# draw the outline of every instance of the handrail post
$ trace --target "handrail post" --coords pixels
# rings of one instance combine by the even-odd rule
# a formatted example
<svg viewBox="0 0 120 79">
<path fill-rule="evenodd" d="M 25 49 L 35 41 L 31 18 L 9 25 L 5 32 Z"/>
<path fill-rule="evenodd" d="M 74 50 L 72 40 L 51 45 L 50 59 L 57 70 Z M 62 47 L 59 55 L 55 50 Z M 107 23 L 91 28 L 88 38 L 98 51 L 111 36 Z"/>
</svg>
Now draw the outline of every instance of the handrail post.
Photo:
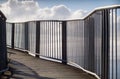
<svg viewBox="0 0 120 79">
<path fill-rule="evenodd" d="M 40 47 L 40 21 L 36 21 L 36 57 L 40 58 L 39 57 L 40 49 L 39 51 Z"/>
<path fill-rule="evenodd" d="M 25 50 L 28 50 L 29 49 L 28 44 L 29 44 L 28 41 L 29 36 L 28 31 L 28 22 L 25 22 Z"/>
<path fill-rule="evenodd" d="M 15 30 L 15 23 L 12 23 L 12 33 L 11 44 L 11 48 L 14 49 L 14 42 Z"/>
<path fill-rule="evenodd" d="M 89 32 L 87 33 L 89 33 L 88 37 L 89 41 L 89 47 L 88 60 L 88 69 L 93 72 L 94 72 L 94 63 L 95 65 L 94 60 L 95 54 L 94 56 L 95 52 L 94 50 L 95 48 L 95 41 L 94 43 L 95 39 L 94 32 L 95 30 L 94 29 L 95 25 L 94 27 L 95 22 L 94 24 L 94 18 L 90 17 L 89 20 L 88 25 L 89 23 L 88 28 Z M 90 60 L 92 61 L 89 61 Z"/>
<path fill-rule="evenodd" d="M 62 21 L 62 62 L 63 64 L 67 64 L 67 30 L 66 21 Z"/>
<path fill-rule="evenodd" d="M 6 44 L 6 18 L 5 20 L 4 15 L 3 17 L 0 11 L 0 72 L 2 72 L 2 70 L 6 69 L 8 64 L 7 61 L 7 52 L 6 49 L 7 51 Z"/>
</svg>

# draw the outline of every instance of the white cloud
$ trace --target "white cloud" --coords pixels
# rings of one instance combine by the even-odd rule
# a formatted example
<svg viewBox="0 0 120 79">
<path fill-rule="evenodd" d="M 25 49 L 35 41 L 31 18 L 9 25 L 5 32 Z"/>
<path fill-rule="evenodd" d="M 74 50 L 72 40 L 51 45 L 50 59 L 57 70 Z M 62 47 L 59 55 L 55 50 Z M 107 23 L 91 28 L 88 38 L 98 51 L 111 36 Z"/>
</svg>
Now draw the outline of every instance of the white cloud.
<svg viewBox="0 0 120 79">
<path fill-rule="evenodd" d="M 33 0 L 25 0 L 21 1 L 17 0 L 8 0 L 8 1 L 2 4 L 0 4 L 0 11 L 1 9 L 6 16 L 7 17 L 7 21 L 13 22 L 16 21 L 16 22 L 19 21 L 17 22 L 21 21 L 36 20 L 40 20 L 45 19 L 43 20 L 54 19 L 58 20 L 63 19 L 63 20 L 66 19 L 79 19 L 85 15 L 86 12 L 87 14 L 87 12 L 82 10 L 78 10 L 74 12 L 71 11 L 67 6 L 63 5 L 54 6 L 50 8 L 46 7 L 47 8 L 40 8 L 38 2 L 37 2 Z"/>
<path fill-rule="evenodd" d="M 66 19 L 71 15 L 71 11 L 65 6 L 64 5 L 60 5 L 58 6 L 53 6 L 52 8 L 48 8 L 40 9 L 38 10 L 37 15 L 38 18 L 35 19 Z"/>
<path fill-rule="evenodd" d="M 0 8 L 6 16 L 9 22 L 10 21 L 22 21 L 32 19 L 36 16 L 33 14 L 36 14 L 36 12 L 39 8 L 39 6 L 37 2 L 31 1 L 23 1 L 13 0 L 9 0 L 5 3 L 1 4 L 1 8 Z"/>
<path fill-rule="evenodd" d="M 71 16 L 70 15 L 70 19 L 78 19 L 83 17 L 87 12 L 87 11 L 82 10 L 78 10 L 74 12 L 73 12 Z"/>
</svg>

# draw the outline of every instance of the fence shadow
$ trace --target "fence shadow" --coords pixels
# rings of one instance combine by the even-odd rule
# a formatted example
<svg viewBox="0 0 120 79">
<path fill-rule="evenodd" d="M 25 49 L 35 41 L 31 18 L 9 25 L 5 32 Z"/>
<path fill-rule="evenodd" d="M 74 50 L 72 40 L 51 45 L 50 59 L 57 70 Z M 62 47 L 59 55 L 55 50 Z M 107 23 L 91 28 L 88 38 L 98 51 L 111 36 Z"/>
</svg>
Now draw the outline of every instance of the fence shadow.
<svg viewBox="0 0 120 79">
<path fill-rule="evenodd" d="M 12 79 L 10 78 L 15 79 L 55 79 L 53 78 L 43 77 L 39 75 L 38 76 L 38 72 L 37 74 L 34 70 L 27 66 L 17 61 L 11 60 L 10 64 L 8 65 L 10 66 L 9 71 L 6 72 L 0 76 L 0 79 Z"/>
</svg>

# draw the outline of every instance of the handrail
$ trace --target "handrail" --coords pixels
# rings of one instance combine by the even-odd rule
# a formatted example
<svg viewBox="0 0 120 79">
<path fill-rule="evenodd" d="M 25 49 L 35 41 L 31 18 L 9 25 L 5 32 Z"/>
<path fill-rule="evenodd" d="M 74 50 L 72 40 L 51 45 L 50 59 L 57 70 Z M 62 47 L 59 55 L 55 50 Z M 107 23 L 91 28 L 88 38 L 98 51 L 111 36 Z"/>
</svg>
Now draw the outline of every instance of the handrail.
<svg viewBox="0 0 120 79">
<path fill-rule="evenodd" d="M 31 22 L 35 22 L 38 21 L 42 22 L 47 21 L 45 22 L 49 21 L 48 22 L 54 21 L 58 22 L 62 21 L 61 22 L 64 20 L 32 20 L 30 21 L 18 22 L 5 22 L 8 23 L 19 23 L 17 24 L 22 23 Z"/>
<path fill-rule="evenodd" d="M 120 5 L 110 5 L 112 6 L 107 6 L 95 8 L 94 10 L 89 13 L 87 13 L 89 14 L 82 19 L 84 19 L 88 18 L 88 17 L 94 13 L 94 12 L 107 9 L 111 9 L 120 8 Z"/>
</svg>

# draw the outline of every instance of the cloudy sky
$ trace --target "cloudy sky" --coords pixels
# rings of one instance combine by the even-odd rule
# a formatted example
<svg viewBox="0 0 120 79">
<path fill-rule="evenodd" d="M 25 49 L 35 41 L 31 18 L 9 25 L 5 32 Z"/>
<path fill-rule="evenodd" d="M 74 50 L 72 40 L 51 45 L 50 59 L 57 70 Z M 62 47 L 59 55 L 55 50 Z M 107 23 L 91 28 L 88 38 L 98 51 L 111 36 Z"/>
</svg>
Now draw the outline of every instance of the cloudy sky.
<svg viewBox="0 0 120 79">
<path fill-rule="evenodd" d="M 120 1 L 118 0 L 0 0 L 0 8 L 7 18 L 7 20 L 8 22 L 21 21 L 36 20 L 41 19 L 39 20 L 45 19 L 43 20 L 50 19 L 58 19 L 56 20 L 65 19 L 79 19 L 86 15 L 88 13 L 92 10 L 97 7 L 105 6 L 109 5 L 120 4 Z"/>
</svg>

